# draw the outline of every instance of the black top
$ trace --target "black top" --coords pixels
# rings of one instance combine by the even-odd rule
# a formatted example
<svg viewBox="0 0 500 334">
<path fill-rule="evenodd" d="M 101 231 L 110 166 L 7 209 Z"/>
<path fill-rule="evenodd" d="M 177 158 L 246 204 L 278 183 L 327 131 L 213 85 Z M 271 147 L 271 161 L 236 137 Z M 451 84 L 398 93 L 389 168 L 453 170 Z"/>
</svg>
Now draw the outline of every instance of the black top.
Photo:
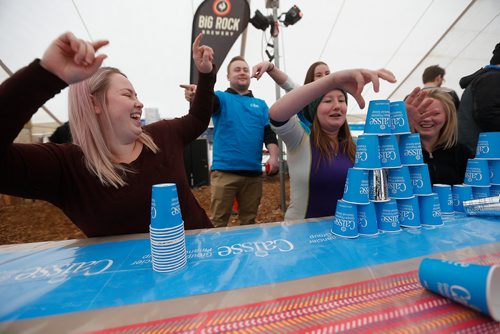
<svg viewBox="0 0 500 334">
<path fill-rule="evenodd" d="M 445 149 L 439 148 L 435 150 L 431 154 L 423 149 L 423 154 L 424 162 L 428 164 L 431 182 L 433 184 L 463 184 L 465 172 L 468 159 L 473 157 L 473 153 L 463 145 L 458 144 L 449 149 Z"/>
</svg>

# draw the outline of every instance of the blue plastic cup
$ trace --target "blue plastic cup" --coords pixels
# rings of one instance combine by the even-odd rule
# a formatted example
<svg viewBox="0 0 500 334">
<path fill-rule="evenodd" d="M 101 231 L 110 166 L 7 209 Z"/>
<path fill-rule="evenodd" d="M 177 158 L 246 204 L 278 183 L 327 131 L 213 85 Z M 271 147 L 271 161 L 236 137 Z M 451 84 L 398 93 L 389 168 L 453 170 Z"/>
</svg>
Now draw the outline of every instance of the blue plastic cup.
<svg viewBox="0 0 500 334">
<path fill-rule="evenodd" d="M 468 159 L 464 180 L 464 184 L 475 186 L 490 186 L 490 177 L 489 179 L 490 173 L 489 168 L 487 160 L 472 159 Z"/>
<path fill-rule="evenodd" d="M 413 188 L 409 170 L 407 166 L 403 166 L 399 168 L 388 169 L 388 187 L 389 197 L 395 199 L 405 199 L 413 197 Z"/>
<path fill-rule="evenodd" d="M 419 207 L 421 223 L 422 226 L 439 226 L 443 225 L 441 214 L 440 204 L 438 196 L 435 192 L 427 196 L 418 196 L 419 203 Z"/>
<path fill-rule="evenodd" d="M 153 185 L 152 190 L 151 215 L 151 227 L 156 229 L 169 228 L 173 228 L 183 224 L 180 206 L 177 192 L 176 185 L 172 183 L 166 183 L 160 184 Z"/>
<path fill-rule="evenodd" d="M 490 188 L 490 196 L 499 196 L 500 194 L 500 185 L 492 185 Z"/>
<path fill-rule="evenodd" d="M 420 216 L 419 203 L 418 198 L 414 196 L 414 197 L 407 199 L 401 199 L 397 200 L 397 204 L 399 216 L 400 225 L 404 227 L 413 228 L 421 228 L 420 220 Z"/>
<path fill-rule="evenodd" d="M 405 103 L 404 101 L 396 101 L 390 103 L 391 129 L 392 134 L 406 134 L 410 133 L 410 129 L 407 114 Z"/>
<path fill-rule="evenodd" d="M 354 166 L 355 168 L 366 169 L 377 169 L 381 168 L 381 165 L 379 157 L 379 145 L 378 136 L 374 135 L 360 135 L 357 140 L 356 145 L 356 152 Z"/>
<path fill-rule="evenodd" d="M 452 190 L 453 203 L 454 211 L 459 212 L 465 212 L 463 205 L 464 200 L 465 201 L 472 200 L 473 198 L 472 190 L 472 186 L 468 185 L 453 185 Z"/>
<path fill-rule="evenodd" d="M 420 165 L 424 164 L 422 151 L 420 137 L 419 133 L 409 134 L 399 136 L 399 147 L 400 159 L 402 164 L 408 166 L 416 165 Z"/>
<path fill-rule="evenodd" d="M 368 203 L 370 204 L 364 205 L 357 205 L 358 223 L 358 231 L 360 235 L 373 236 L 378 234 L 378 226 L 375 206 L 373 202 Z"/>
<path fill-rule="evenodd" d="M 357 205 L 346 202 L 342 200 L 338 200 L 335 215 L 333 219 L 333 223 L 332 234 L 345 238 L 355 238 L 359 236 L 357 226 L 358 221 L 357 212 Z"/>
<path fill-rule="evenodd" d="M 431 195 L 432 191 L 429 172 L 427 164 L 416 166 L 409 166 L 410 176 L 412 182 L 414 195 Z"/>
<path fill-rule="evenodd" d="M 476 159 L 500 159 L 500 132 L 485 132 L 479 134 L 476 149 Z"/>
<path fill-rule="evenodd" d="M 490 316 L 496 321 L 500 321 L 500 265 L 486 265 L 458 262 L 436 259 L 424 258 L 420 264 L 418 273 L 420 282 L 425 288 L 435 293 Z"/>
<path fill-rule="evenodd" d="M 399 214 L 397 205 L 396 201 L 391 199 L 390 201 L 384 202 L 375 203 L 376 210 L 377 216 L 378 227 L 380 231 L 387 232 L 399 232 L 401 231 L 399 219 Z"/>
<path fill-rule="evenodd" d="M 442 214 L 446 215 L 450 215 L 454 214 L 453 198 L 451 186 L 446 184 L 435 184 L 432 186 L 433 192 L 437 194 L 439 199 L 441 211 Z"/>
<path fill-rule="evenodd" d="M 369 192 L 368 175 L 368 171 L 360 169 L 349 168 L 344 189 L 343 200 L 350 203 L 357 204 L 369 204 Z"/>
<path fill-rule="evenodd" d="M 488 163 L 490 174 L 490 183 L 493 185 L 500 185 L 500 160 L 489 160 Z"/>
<path fill-rule="evenodd" d="M 477 199 L 486 198 L 491 196 L 490 187 L 491 186 L 486 187 L 472 186 L 472 191 L 473 199 Z"/>
<path fill-rule="evenodd" d="M 401 164 L 398 144 L 396 136 L 392 135 L 386 136 L 379 136 L 379 157 L 381 162 L 382 168 L 396 168 L 401 167 Z"/>
<path fill-rule="evenodd" d="M 365 134 L 381 134 L 379 135 L 387 134 L 391 134 L 390 121 L 390 100 L 373 100 L 369 102 L 364 131 Z"/>
</svg>

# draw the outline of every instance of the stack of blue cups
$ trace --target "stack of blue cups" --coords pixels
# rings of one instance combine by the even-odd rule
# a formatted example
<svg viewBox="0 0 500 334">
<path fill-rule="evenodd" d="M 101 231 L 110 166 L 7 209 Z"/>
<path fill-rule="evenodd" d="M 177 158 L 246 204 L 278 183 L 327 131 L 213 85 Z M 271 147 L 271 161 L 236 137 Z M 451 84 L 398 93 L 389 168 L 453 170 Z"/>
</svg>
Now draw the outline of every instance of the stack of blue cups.
<svg viewBox="0 0 500 334">
<path fill-rule="evenodd" d="M 185 267 L 187 263 L 185 233 L 176 186 L 174 183 L 153 184 L 152 191 L 150 237 L 152 261 L 153 270 L 157 272 L 173 272 L 181 269 Z"/>
<path fill-rule="evenodd" d="M 479 134 L 475 159 L 469 159 L 464 179 L 464 183 L 472 186 L 473 199 L 478 199 L 500 195 L 500 132 L 487 132 Z"/>
</svg>

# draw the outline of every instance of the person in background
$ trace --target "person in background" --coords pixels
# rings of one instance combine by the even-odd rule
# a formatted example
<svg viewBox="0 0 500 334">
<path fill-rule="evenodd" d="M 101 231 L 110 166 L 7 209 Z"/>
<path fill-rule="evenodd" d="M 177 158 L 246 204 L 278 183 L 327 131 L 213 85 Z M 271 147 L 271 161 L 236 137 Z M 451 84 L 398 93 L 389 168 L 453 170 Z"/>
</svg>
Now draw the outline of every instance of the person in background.
<svg viewBox="0 0 500 334">
<path fill-rule="evenodd" d="M 71 143 L 72 139 L 70 129 L 69 122 L 64 123 L 58 127 L 56 129 L 49 138 L 49 141 L 52 143 L 62 144 L 67 143 Z"/>
<path fill-rule="evenodd" d="M 290 178 L 290 204 L 285 215 L 285 220 L 291 220 L 329 216 L 335 213 L 337 201 L 342 198 L 348 169 L 353 166 L 356 147 L 351 135 L 346 121 L 347 103 L 347 93 L 351 94 L 362 108 L 366 105 L 361 95 L 363 87 L 371 81 L 377 93 L 380 79 L 395 82 L 393 74 L 386 70 L 373 71 L 362 69 L 341 71 L 330 74 L 318 80 L 294 89 L 275 102 L 270 110 L 271 125 L 286 145 Z M 300 123 L 296 114 L 306 106 L 315 113 L 311 115 L 313 120 L 310 134 Z"/>
<path fill-rule="evenodd" d="M 185 173 L 182 155 L 184 146 L 199 136 L 207 127 L 210 119 L 213 100 L 213 89 L 215 82 L 215 70 L 212 64 L 213 52 L 211 48 L 200 45 L 201 35 L 193 42 L 193 59 L 200 73 L 197 93 L 187 116 L 171 120 L 158 122 L 142 128 L 140 120 L 143 107 L 130 81 L 117 69 L 109 67 L 100 67 L 106 55 L 95 55 L 108 41 L 86 42 L 68 32 L 60 36 L 48 47 L 41 60 L 36 60 L 3 82 L 0 89 L 0 193 L 48 201 L 58 207 L 89 237 L 148 232 L 150 223 L 151 193 L 153 184 L 166 183 L 176 183 L 185 229 L 212 227 L 210 220 L 191 193 Z M 69 99 L 69 120 L 74 143 L 62 145 L 50 143 L 40 144 L 14 144 L 13 140 L 38 108 L 70 84 Z"/>
<path fill-rule="evenodd" d="M 262 146 L 265 145 L 270 154 L 269 162 L 269 174 L 275 174 L 279 169 L 277 139 L 269 124 L 268 107 L 265 101 L 254 97 L 250 89 L 250 69 L 244 58 L 238 56 L 231 59 L 227 67 L 227 78 L 230 86 L 225 92 L 217 91 L 213 110 L 214 138 L 213 155 L 211 173 L 211 221 L 217 227 L 225 227 L 229 222 L 235 197 L 238 204 L 239 225 L 254 224 L 262 193 Z M 181 85 L 185 90 L 185 98 L 190 102 L 193 95 L 199 88 L 194 85 Z"/>
<path fill-rule="evenodd" d="M 462 144 L 467 146 L 471 151 L 475 152 L 479 133 L 484 132 L 500 132 L 500 43 L 498 43 L 493 50 L 493 55 L 489 64 L 472 74 L 464 77 L 460 81 L 460 86 L 465 89 L 462 95 L 462 101 L 458 113 L 458 141 Z"/>
<path fill-rule="evenodd" d="M 432 184 L 462 184 L 463 182 L 468 158 L 473 158 L 473 153 L 467 147 L 458 143 L 457 115 L 454 104 L 449 94 L 439 89 L 429 90 L 422 90 L 417 87 L 412 92 L 406 100 L 406 106 L 410 125 L 413 131 L 420 134 L 421 143 L 424 162 L 428 164 L 431 181 Z"/>
<path fill-rule="evenodd" d="M 283 89 L 288 92 L 297 87 L 300 86 L 292 80 L 286 73 L 282 71 L 269 61 L 263 61 L 252 68 L 252 76 L 259 80 L 264 73 L 268 73 L 271 78 Z M 330 70 L 327 64 L 321 61 L 318 61 L 309 66 L 305 76 L 304 85 L 330 74 Z M 299 118 L 306 130 L 310 130 L 313 121 L 315 110 L 309 110 L 307 106 L 297 114 Z"/>
<path fill-rule="evenodd" d="M 442 86 L 445 81 L 444 77 L 446 73 L 445 69 L 438 65 L 434 65 L 426 68 L 423 73 L 422 78 L 423 85 L 422 89 L 434 89 L 438 88 L 444 91 L 450 95 L 455 106 L 455 109 L 458 110 L 460 102 L 460 100 L 457 94 L 454 90 Z"/>
</svg>

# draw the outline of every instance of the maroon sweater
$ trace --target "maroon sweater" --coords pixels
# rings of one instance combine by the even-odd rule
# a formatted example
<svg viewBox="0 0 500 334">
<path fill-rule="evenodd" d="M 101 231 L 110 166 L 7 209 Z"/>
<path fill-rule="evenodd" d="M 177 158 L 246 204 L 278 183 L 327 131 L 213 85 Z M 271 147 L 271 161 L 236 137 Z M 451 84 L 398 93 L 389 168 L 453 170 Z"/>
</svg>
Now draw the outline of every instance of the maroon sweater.
<svg viewBox="0 0 500 334">
<path fill-rule="evenodd" d="M 136 173 L 127 173 L 126 178 L 127 186 L 117 188 L 102 185 L 97 177 L 85 167 L 83 154 L 79 146 L 71 144 L 13 144 L 14 140 L 25 124 L 44 103 L 65 88 L 67 84 L 40 66 L 38 59 L 3 82 L 0 87 L 0 193 L 29 198 L 45 200 L 62 209 L 67 216 L 89 237 L 148 232 L 150 222 L 151 190 L 153 184 L 164 183 L 176 183 L 182 214 L 186 229 L 192 229 L 212 227 L 211 222 L 196 200 L 190 189 L 184 168 L 183 153 L 184 146 L 195 139 L 207 128 L 211 115 L 214 96 L 215 70 L 208 74 L 200 74 L 196 95 L 188 114 L 180 118 L 162 121 L 144 127 L 144 131 L 151 135 L 160 150 L 156 155 L 145 146 L 137 159 L 128 165 Z"/>
</svg>

